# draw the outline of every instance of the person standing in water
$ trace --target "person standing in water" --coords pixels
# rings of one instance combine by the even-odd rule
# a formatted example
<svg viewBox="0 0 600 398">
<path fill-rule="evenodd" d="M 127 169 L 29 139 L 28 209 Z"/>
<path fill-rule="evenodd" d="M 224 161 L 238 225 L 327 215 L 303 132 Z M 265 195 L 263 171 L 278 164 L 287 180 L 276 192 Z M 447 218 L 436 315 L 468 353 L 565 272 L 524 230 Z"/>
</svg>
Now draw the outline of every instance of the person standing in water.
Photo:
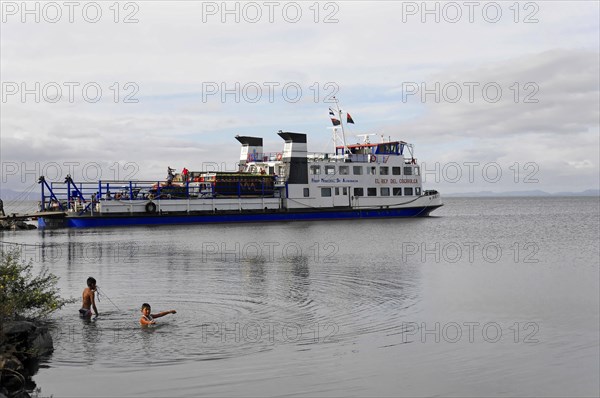
<svg viewBox="0 0 600 398">
<path fill-rule="evenodd" d="M 95 278 L 89 277 L 87 280 L 87 287 L 83 290 L 82 297 L 82 307 L 79 311 L 81 317 L 86 318 L 90 318 L 92 315 L 92 310 L 95 315 L 98 316 L 98 311 L 95 302 L 95 293 L 97 289 L 96 282 Z"/>
</svg>

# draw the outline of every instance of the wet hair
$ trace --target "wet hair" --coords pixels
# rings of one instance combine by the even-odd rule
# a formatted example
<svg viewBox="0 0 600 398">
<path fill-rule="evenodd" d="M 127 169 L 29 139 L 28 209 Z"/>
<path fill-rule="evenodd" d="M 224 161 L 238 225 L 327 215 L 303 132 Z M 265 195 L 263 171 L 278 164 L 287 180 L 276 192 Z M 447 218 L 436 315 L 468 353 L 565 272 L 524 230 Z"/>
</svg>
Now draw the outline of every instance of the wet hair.
<svg viewBox="0 0 600 398">
<path fill-rule="evenodd" d="M 95 278 L 91 277 L 90 276 L 87 280 L 87 286 L 90 287 L 93 285 L 95 285 L 97 283 Z"/>
<path fill-rule="evenodd" d="M 144 310 L 146 308 L 151 309 L 151 308 L 150 304 L 146 303 L 143 303 L 141 307 L 141 310 Z"/>
</svg>

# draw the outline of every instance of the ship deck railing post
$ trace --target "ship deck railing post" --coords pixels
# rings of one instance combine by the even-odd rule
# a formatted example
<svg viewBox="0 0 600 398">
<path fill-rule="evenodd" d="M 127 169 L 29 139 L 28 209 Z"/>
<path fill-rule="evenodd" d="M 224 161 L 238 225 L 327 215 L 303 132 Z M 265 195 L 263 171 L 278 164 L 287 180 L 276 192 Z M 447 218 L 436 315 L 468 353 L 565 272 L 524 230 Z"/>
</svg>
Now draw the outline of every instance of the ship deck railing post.
<svg viewBox="0 0 600 398">
<path fill-rule="evenodd" d="M 241 182 L 238 178 L 238 184 L 237 182 L 238 188 L 238 206 L 239 212 L 242 212 L 242 208 L 241 191 Z"/>
<path fill-rule="evenodd" d="M 71 200 L 71 180 L 69 176 L 68 175 L 66 179 L 67 187 L 67 209 L 71 209 L 72 211 Z"/>
<path fill-rule="evenodd" d="M 67 182 L 68 198 L 68 207 L 76 210 L 75 198 L 80 198 L 84 203 L 86 200 L 82 193 L 83 187 L 81 183 L 79 189 L 69 174 L 67 178 L 64 180 Z M 72 191 L 76 194 L 72 195 Z M 74 191 L 71 190 L 71 185 L 72 187 Z"/>
<path fill-rule="evenodd" d="M 81 182 L 79 185 L 79 193 L 81 197 L 84 202 L 86 201 L 85 198 L 85 196 L 83 194 L 83 185 Z"/>
<path fill-rule="evenodd" d="M 41 185 L 41 206 L 40 211 L 42 211 L 46 210 L 45 201 L 45 188 L 43 182 Z M 39 180 L 40 184 L 43 180 L 41 177 Z"/>
<path fill-rule="evenodd" d="M 264 205 L 265 183 L 265 179 L 263 178 L 261 182 L 261 207 L 264 211 Z"/>
<path fill-rule="evenodd" d="M 79 215 L 81 215 L 87 212 L 89 208 L 91 211 L 93 216 L 93 201 L 92 201 L 86 205 L 79 213 Z"/>
<path fill-rule="evenodd" d="M 189 181 L 186 175 L 186 187 L 187 205 L 187 211 L 188 215 L 190 211 L 190 202 L 189 185 Z"/>
<path fill-rule="evenodd" d="M 48 183 L 44 180 L 46 179 L 43 179 L 42 178 L 41 183 L 47 187 L 50 193 L 50 198 L 55 200 L 58 204 L 60 209 L 64 211 L 64 209 L 58 198 L 54 193 L 53 188 L 53 184 L 52 182 L 49 186 Z"/>
</svg>

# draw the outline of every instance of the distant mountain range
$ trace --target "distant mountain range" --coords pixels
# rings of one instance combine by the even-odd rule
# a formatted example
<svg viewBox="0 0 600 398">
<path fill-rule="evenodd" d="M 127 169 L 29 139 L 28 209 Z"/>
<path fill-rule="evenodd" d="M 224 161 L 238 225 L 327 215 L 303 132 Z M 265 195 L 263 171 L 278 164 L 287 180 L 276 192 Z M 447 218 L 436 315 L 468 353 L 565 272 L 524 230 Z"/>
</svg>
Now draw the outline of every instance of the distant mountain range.
<svg viewBox="0 0 600 398">
<path fill-rule="evenodd" d="M 31 192 L 27 193 L 16 191 L 10 189 L 2 188 L 0 191 L 0 198 L 3 200 L 5 207 L 8 201 L 40 201 L 40 192 Z"/>
<path fill-rule="evenodd" d="M 600 190 L 596 189 L 590 189 L 580 192 L 565 192 L 549 193 L 541 190 L 519 191 L 498 192 L 486 191 L 472 192 L 456 193 L 448 194 L 441 191 L 442 197 L 548 197 L 571 196 L 585 196 L 587 197 L 600 196 Z M 3 188 L 0 192 L 0 198 L 4 201 L 5 205 L 10 201 L 40 201 L 40 192 L 35 192 L 25 193 Z"/>
<path fill-rule="evenodd" d="M 541 190 L 519 191 L 497 192 L 488 191 L 470 192 L 447 194 L 441 193 L 443 197 L 553 197 L 576 196 L 585 196 L 587 197 L 600 196 L 600 190 L 596 189 L 591 189 L 580 192 L 565 192 L 549 193 Z"/>
</svg>

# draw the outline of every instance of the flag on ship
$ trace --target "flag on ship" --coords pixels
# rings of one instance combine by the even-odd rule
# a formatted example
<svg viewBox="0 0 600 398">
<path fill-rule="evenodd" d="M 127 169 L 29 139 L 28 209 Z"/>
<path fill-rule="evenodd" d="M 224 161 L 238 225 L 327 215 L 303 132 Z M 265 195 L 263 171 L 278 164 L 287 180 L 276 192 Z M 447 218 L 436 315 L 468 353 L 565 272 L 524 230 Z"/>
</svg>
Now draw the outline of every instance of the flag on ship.
<svg viewBox="0 0 600 398">
<path fill-rule="evenodd" d="M 341 124 L 341 123 L 337 116 L 336 116 L 334 111 L 330 108 L 329 109 L 329 115 L 331 119 L 333 126 L 337 126 Z"/>
<path fill-rule="evenodd" d="M 350 114 L 348 112 L 347 115 L 347 123 L 355 124 L 354 123 L 354 122 Z"/>
</svg>

